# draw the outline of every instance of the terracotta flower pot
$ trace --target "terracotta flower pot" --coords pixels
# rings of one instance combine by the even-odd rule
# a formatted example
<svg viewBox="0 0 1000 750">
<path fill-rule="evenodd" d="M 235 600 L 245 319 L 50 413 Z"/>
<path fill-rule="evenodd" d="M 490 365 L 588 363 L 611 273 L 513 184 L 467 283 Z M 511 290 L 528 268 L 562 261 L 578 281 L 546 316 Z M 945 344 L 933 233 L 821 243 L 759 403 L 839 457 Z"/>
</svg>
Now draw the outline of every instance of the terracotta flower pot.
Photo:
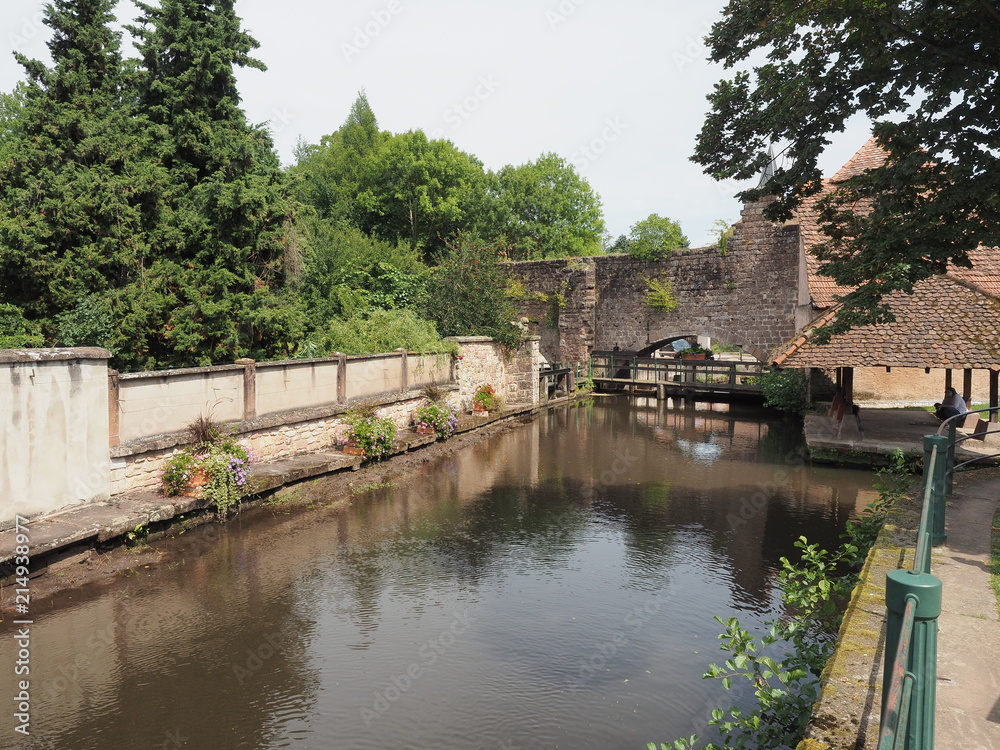
<svg viewBox="0 0 1000 750">
<path fill-rule="evenodd" d="M 364 449 L 355 441 L 348 441 L 342 448 L 343 453 L 350 455 L 366 456 Z"/>
<path fill-rule="evenodd" d="M 417 425 L 416 430 L 417 434 L 428 435 L 435 434 L 436 431 L 433 427 L 425 425 Z"/>
<path fill-rule="evenodd" d="M 204 471 L 199 469 L 194 471 L 186 486 L 179 494 L 186 497 L 201 498 L 203 494 L 203 488 L 209 482 L 209 477 Z"/>
</svg>

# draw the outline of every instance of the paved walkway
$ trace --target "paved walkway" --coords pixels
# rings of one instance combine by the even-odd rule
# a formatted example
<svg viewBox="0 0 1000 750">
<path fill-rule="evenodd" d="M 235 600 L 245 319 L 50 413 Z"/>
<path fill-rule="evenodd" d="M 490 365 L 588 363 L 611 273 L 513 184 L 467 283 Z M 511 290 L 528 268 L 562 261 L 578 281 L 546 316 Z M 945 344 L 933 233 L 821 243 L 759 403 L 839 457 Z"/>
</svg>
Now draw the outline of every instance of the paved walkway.
<svg viewBox="0 0 1000 750">
<path fill-rule="evenodd" d="M 947 544 L 934 549 L 930 572 L 942 580 L 943 610 L 939 622 L 935 750 L 1000 750 L 1000 620 L 997 597 L 990 585 L 991 530 L 993 517 L 1000 503 L 1000 470 L 993 467 L 957 473 L 946 513 Z M 887 453 L 897 448 L 911 454 L 922 453 L 923 435 L 935 433 L 940 422 L 926 411 L 863 409 L 860 416 L 860 428 L 849 422 L 839 432 L 821 417 L 809 417 L 806 433 L 811 448 Z M 991 435 L 986 441 L 966 440 L 958 460 L 1000 451 L 998 440 Z M 864 747 L 871 748 L 877 744 L 877 708 L 874 727 L 869 731 Z"/>
<path fill-rule="evenodd" d="M 1000 501 L 1000 477 L 990 468 L 991 479 L 976 475 L 981 472 L 971 472 L 958 476 L 946 514 L 947 544 L 934 550 L 930 572 L 942 580 L 943 610 L 939 622 L 938 670 L 935 750 L 1000 750 L 1000 619 L 996 597 L 990 585 L 991 522 Z"/>
</svg>

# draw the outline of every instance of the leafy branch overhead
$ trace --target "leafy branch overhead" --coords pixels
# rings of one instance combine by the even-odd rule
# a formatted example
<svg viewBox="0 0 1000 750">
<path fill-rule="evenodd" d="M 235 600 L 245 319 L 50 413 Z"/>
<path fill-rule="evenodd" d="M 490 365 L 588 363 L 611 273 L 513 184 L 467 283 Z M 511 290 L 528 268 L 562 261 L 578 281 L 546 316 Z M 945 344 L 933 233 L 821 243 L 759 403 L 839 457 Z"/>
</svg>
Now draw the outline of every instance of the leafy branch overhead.
<svg viewBox="0 0 1000 750">
<path fill-rule="evenodd" d="M 730 3 L 707 39 L 712 59 L 738 72 L 716 85 L 693 158 L 716 178 L 752 179 L 773 161 L 769 149 L 777 145 L 783 158 L 765 185 L 739 194 L 745 201 L 775 196 L 765 213 L 774 220 L 788 219 L 802 200 L 820 191 L 822 184 L 817 162 L 832 134 L 843 130 L 849 119 L 860 114 L 872 120 L 874 137 L 887 154 L 883 164 L 849 177 L 821 201 L 821 223 L 827 238 L 817 250 L 823 272 L 854 291 L 846 295 L 841 313 L 824 336 L 866 323 L 892 319 L 883 297 L 897 291 L 910 292 L 916 282 L 945 271 L 949 263 L 968 265 L 967 253 L 979 245 L 1000 246 L 1000 114 L 994 96 L 1000 75 L 1000 12 L 993 2 L 962 0 L 947 4 L 856 1 L 789 4 L 754 0 Z"/>
</svg>

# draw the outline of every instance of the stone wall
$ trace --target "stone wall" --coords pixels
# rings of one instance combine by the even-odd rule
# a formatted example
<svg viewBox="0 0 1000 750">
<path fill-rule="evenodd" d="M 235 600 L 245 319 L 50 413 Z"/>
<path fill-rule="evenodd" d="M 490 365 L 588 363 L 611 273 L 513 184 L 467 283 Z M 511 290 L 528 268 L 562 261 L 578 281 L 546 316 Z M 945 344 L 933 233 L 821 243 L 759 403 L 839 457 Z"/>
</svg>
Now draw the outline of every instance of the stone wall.
<svg viewBox="0 0 1000 750">
<path fill-rule="evenodd" d="M 12 524 L 16 515 L 29 517 L 71 505 L 107 500 L 110 492 L 108 469 L 109 428 L 107 350 L 94 348 L 60 349 L 0 350 L 0 413 L 5 417 L 0 436 L 0 527 Z"/>
<path fill-rule="evenodd" d="M 538 340 L 532 337 L 519 351 L 507 352 L 490 338 L 457 339 L 463 354 L 456 362 L 448 355 L 415 355 L 403 352 L 322 360 L 264 363 L 242 360 L 234 365 L 122 375 L 107 368 L 108 352 L 102 349 L 0 350 L 0 412 L 8 416 L 8 423 L 0 433 L 0 528 L 12 524 L 15 514 L 31 518 L 70 505 L 107 500 L 113 494 L 158 488 L 165 463 L 191 440 L 186 426 L 202 415 L 227 425 L 265 461 L 332 449 L 344 429 L 342 414 L 354 403 L 374 403 L 401 428 L 409 425 L 411 413 L 422 401 L 423 386 L 439 385 L 454 408 L 469 409 L 475 388 L 486 382 L 493 384 L 508 406 L 534 406 L 539 403 Z"/>
<path fill-rule="evenodd" d="M 800 288 L 803 279 L 798 226 L 774 224 L 762 216 L 764 202 L 746 205 L 724 255 L 717 247 L 680 250 L 660 261 L 641 261 L 626 255 L 513 263 L 510 271 L 526 287 L 518 304 L 522 315 L 528 318 L 532 332 L 540 336 L 542 354 L 552 362 L 585 361 L 593 349 L 647 352 L 680 335 L 700 335 L 738 346 L 763 361 L 772 349 L 797 333 L 796 316 L 803 304 Z M 646 302 L 650 279 L 669 282 L 680 305 L 670 313 L 656 312 Z M 552 299 L 566 302 L 556 311 Z"/>
<path fill-rule="evenodd" d="M 492 384 L 507 406 L 537 406 L 539 402 L 539 382 L 538 367 L 539 339 L 531 335 L 521 348 L 513 352 L 505 352 L 498 343 L 487 337 L 454 337 L 450 339 L 459 344 L 462 352 L 455 368 L 455 375 L 460 408 L 464 410 L 471 409 L 472 397 L 479 385 Z"/>
<path fill-rule="evenodd" d="M 511 263 L 508 267 L 515 278 L 520 280 L 525 287 L 524 296 L 517 300 L 521 315 L 527 319 L 529 333 L 539 337 L 539 352 L 551 363 L 586 361 L 594 348 L 595 322 L 595 309 L 597 302 L 597 258 L 564 259 Z"/>
<path fill-rule="evenodd" d="M 342 414 L 346 407 L 335 407 L 329 410 L 312 409 L 286 413 L 277 420 L 258 420 L 236 425 L 237 437 L 263 460 L 278 460 L 304 454 L 336 450 L 337 440 L 345 430 Z M 165 437 L 163 441 L 149 446 L 147 451 L 126 446 L 113 450 L 111 477 L 111 492 L 117 494 L 138 490 L 156 490 L 161 484 L 161 474 L 168 460 L 185 446 L 181 436 Z M 390 417 L 401 430 L 409 425 L 411 412 L 424 401 L 419 391 L 391 396 L 378 410 L 379 415 Z M 445 398 L 457 408 L 457 393 Z"/>
</svg>

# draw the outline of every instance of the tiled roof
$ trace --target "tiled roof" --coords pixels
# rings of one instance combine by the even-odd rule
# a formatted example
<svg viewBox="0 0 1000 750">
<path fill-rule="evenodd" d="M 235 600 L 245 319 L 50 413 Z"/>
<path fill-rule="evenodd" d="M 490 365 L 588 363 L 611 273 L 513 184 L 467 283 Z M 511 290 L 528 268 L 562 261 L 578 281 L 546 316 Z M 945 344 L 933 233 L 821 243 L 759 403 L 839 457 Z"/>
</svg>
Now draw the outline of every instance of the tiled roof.
<svg viewBox="0 0 1000 750">
<path fill-rule="evenodd" d="M 839 184 L 852 177 L 857 176 L 868 170 L 876 168 L 882 165 L 887 157 L 885 152 L 872 136 L 829 181 L 835 184 Z"/>
<path fill-rule="evenodd" d="M 969 252 L 969 258 L 973 265 L 972 269 L 954 266 L 950 266 L 947 275 L 972 288 L 993 296 L 1000 297 L 1000 248 L 981 247 Z"/>
<path fill-rule="evenodd" d="M 897 292 L 886 298 L 897 320 L 893 323 L 860 327 L 833 338 L 829 344 L 817 347 L 801 336 L 782 349 L 773 361 L 783 367 L 817 367 L 821 368 L 875 366 L 928 367 L 956 369 L 975 368 L 1000 369 L 1000 329 L 997 325 L 1000 299 L 949 275 L 932 277 L 917 284 L 912 295 Z M 835 310 L 830 310 L 816 325 L 835 316 Z"/>
<path fill-rule="evenodd" d="M 819 275 L 820 261 L 809 251 L 826 237 L 820 232 L 817 207 L 818 202 L 839 184 L 870 169 L 878 167 L 885 161 L 886 153 L 876 142 L 874 138 L 870 138 L 832 178 L 823 180 L 821 189 L 818 193 L 803 200 L 796 212 L 796 217 L 799 224 L 802 247 L 806 260 L 809 291 L 813 306 L 819 310 L 827 309 L 836 304 L 836 296 L 846 294 L 851 288 L 839 286 L 831 277 Z"/>
</svg>

